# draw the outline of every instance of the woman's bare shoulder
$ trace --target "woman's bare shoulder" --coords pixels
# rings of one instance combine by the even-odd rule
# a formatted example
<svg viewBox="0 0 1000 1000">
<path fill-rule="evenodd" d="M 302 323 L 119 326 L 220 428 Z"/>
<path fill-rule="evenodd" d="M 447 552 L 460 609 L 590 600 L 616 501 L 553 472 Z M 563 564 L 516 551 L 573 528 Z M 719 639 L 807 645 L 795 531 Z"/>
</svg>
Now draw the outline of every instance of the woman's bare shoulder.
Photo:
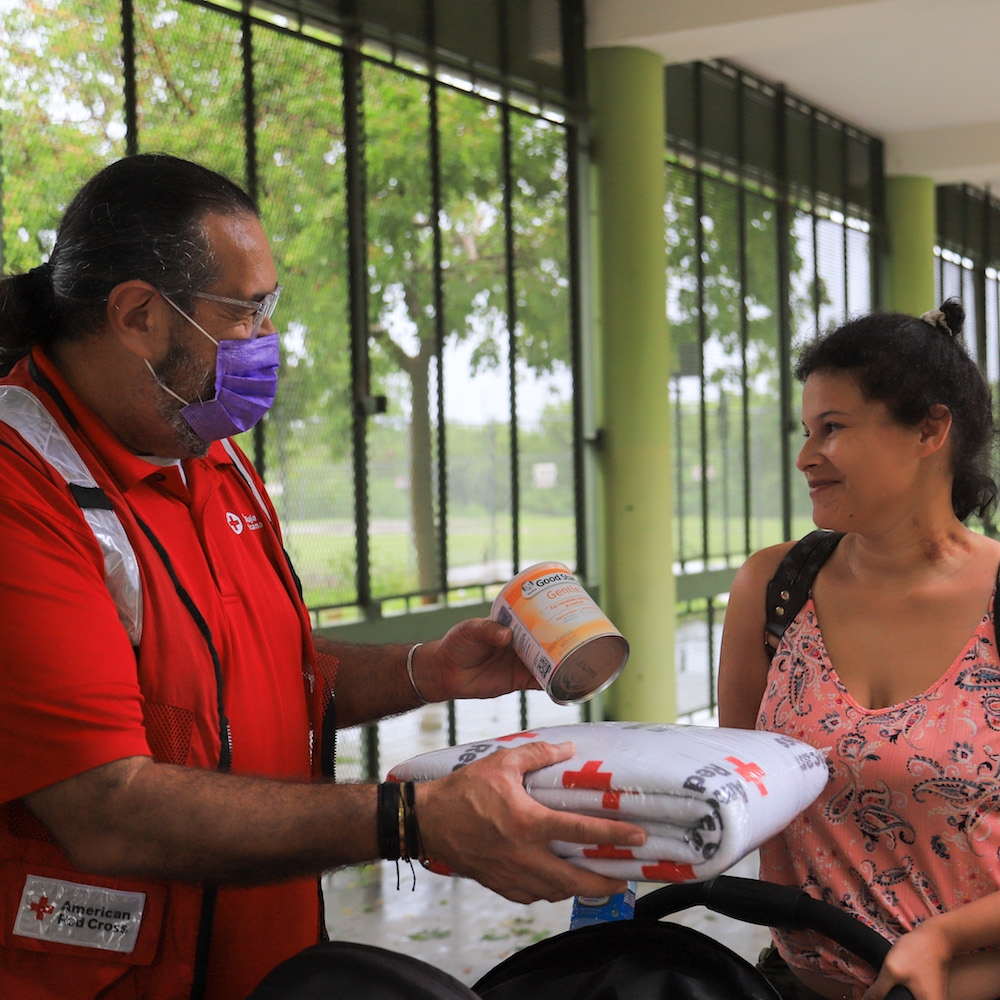
<svg viewBox="0 0 1000 1000">
<path fill-rule="evenodd" d="M 767 584 L 795 542 L 786 542 L 759 550 L 750 556 L 737 571 L 731 588 L 725 616 L 720 655 L 718 698 L 720 721 L 723 726 L 754 729 L 757 710 L 764 690 L 770 659 L 765 648 L 766 594 Z"/>
<path fill-rule="evenodd" d="M 794 540 L 780 543 L 758 550 L 749 556 L 738 570 L 734 579 L 734 587 L 756 589 L 766 587 L 767 582 L 772 578 L 786 555 L 798 543 Z"/>
</svg>

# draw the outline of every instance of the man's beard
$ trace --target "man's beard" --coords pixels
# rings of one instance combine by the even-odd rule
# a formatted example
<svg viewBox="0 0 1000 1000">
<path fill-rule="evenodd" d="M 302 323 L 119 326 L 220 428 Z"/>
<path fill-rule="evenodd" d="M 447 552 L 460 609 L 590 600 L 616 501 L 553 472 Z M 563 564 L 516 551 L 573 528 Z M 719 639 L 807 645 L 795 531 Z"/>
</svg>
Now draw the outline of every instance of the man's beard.
<svg viewBox="0 0 1000 1000">
<path fill-rule="evenodd" d="M 209 400 L 213 397 L 215 388 L 215 375 L 214 366 L 210 369 L 185 347 L 178 337 L 171 335 L 167 357 L 156 373 L 161 382 L 183 398 L 192 402 Z M 181 414 L 181 404 L 166 392 L 157 393 L 156 407 L 159 414 L 172 428 L 182 449 L 191 457 L 202 457 L 208 452 L 210 444 L 197 435 Z"/>
</svg>

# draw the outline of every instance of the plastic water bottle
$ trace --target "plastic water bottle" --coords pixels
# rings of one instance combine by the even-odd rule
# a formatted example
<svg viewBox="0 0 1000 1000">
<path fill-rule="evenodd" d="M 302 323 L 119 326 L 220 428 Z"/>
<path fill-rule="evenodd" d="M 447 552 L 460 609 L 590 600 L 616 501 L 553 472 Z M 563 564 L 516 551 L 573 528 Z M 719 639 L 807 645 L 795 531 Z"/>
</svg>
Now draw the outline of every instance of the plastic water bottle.
<svg viewBox="0 0 1000 1000">
<path fill-rule="evenodd" d="M 571 914 L 570 929 L 609 921 L 633 919 L 634 915 L 637 883 L 633 881 L 628 881 L 626 891 L 620 894 L 594 897 L 584 896 L 574 896 Z"/>
</svg>

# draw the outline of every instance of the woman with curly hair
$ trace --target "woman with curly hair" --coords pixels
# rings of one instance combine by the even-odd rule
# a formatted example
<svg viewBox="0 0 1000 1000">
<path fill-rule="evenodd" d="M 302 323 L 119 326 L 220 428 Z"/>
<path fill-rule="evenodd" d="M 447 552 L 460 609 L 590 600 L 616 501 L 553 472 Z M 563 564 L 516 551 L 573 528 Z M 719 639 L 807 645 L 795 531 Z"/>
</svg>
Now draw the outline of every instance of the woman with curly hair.
<svg viewBox="0 0 1000 1000">
<path fill-rule="evenodd" d="M 1000 668 L 994 619 L 1000 543 L 966 526 L 967 517 L 986 514 L 998 495 L 988 467 L 995 431 L 988 385 L 962 344 L 963 308 L 953 299 L 922 318 L 882 312 L 855 319 L 809 344 L 797 360 L 796 375 L 803 384 L 802 419 L 805 438 L 798 460 L 829 555 L 819 567 L 804 603 L 785 628 L 767 631 L 767 615 L 784 613 L 787 589 L 766 607 L 767 585 L 796 543 L 775 545 L 752 555 L 737 574 L 730 596 L 722 645 L 719 696 L 721 725 L 779 731 L 812 744 L 829 756 L 830 781 L 815 803 L 761 850 L 761 878 L 804 888 L 817 898 L 837 904 L 895 943 L 880 974 L 812 932 L 778 930 L 760 965 L 787 998 L 881 1000 L 895 983 L 904 983 L 918 1000 L 990 1000 L 1000 995 Z"/>
</svg>

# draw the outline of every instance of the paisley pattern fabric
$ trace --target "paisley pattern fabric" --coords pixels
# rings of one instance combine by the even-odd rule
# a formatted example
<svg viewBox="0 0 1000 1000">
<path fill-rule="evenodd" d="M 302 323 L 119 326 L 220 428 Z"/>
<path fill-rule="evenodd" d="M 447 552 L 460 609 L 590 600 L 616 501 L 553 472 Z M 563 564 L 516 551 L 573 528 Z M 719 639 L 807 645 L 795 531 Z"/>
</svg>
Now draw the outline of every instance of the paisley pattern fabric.
<svg viewBox="0 0 1000 1000">
<path fill-rule="evenodd" d="M 895 706 L 872 711 L 858 704 L 840 681 L 826 651 L 811 596 L 785 634 L 771 665 L 756 728 L 781 732 L 808 743 L 828 755 L 830 777 L 825 791 L 780 834 L 761 847 L 761 878 L 803 887 L 817 898 L 839 905 L 892 941 L 928 918 L 998 890 L 1000 883 L 1000 671 L 994 624 L 995 591 L 988 611 L 960 655 L 941 678 L 924 693 Z M 872 982 L 870 967 L 811 932 L 774 931 L 779 950 L 787 962 L 837 979 Z"/>
</svg>

